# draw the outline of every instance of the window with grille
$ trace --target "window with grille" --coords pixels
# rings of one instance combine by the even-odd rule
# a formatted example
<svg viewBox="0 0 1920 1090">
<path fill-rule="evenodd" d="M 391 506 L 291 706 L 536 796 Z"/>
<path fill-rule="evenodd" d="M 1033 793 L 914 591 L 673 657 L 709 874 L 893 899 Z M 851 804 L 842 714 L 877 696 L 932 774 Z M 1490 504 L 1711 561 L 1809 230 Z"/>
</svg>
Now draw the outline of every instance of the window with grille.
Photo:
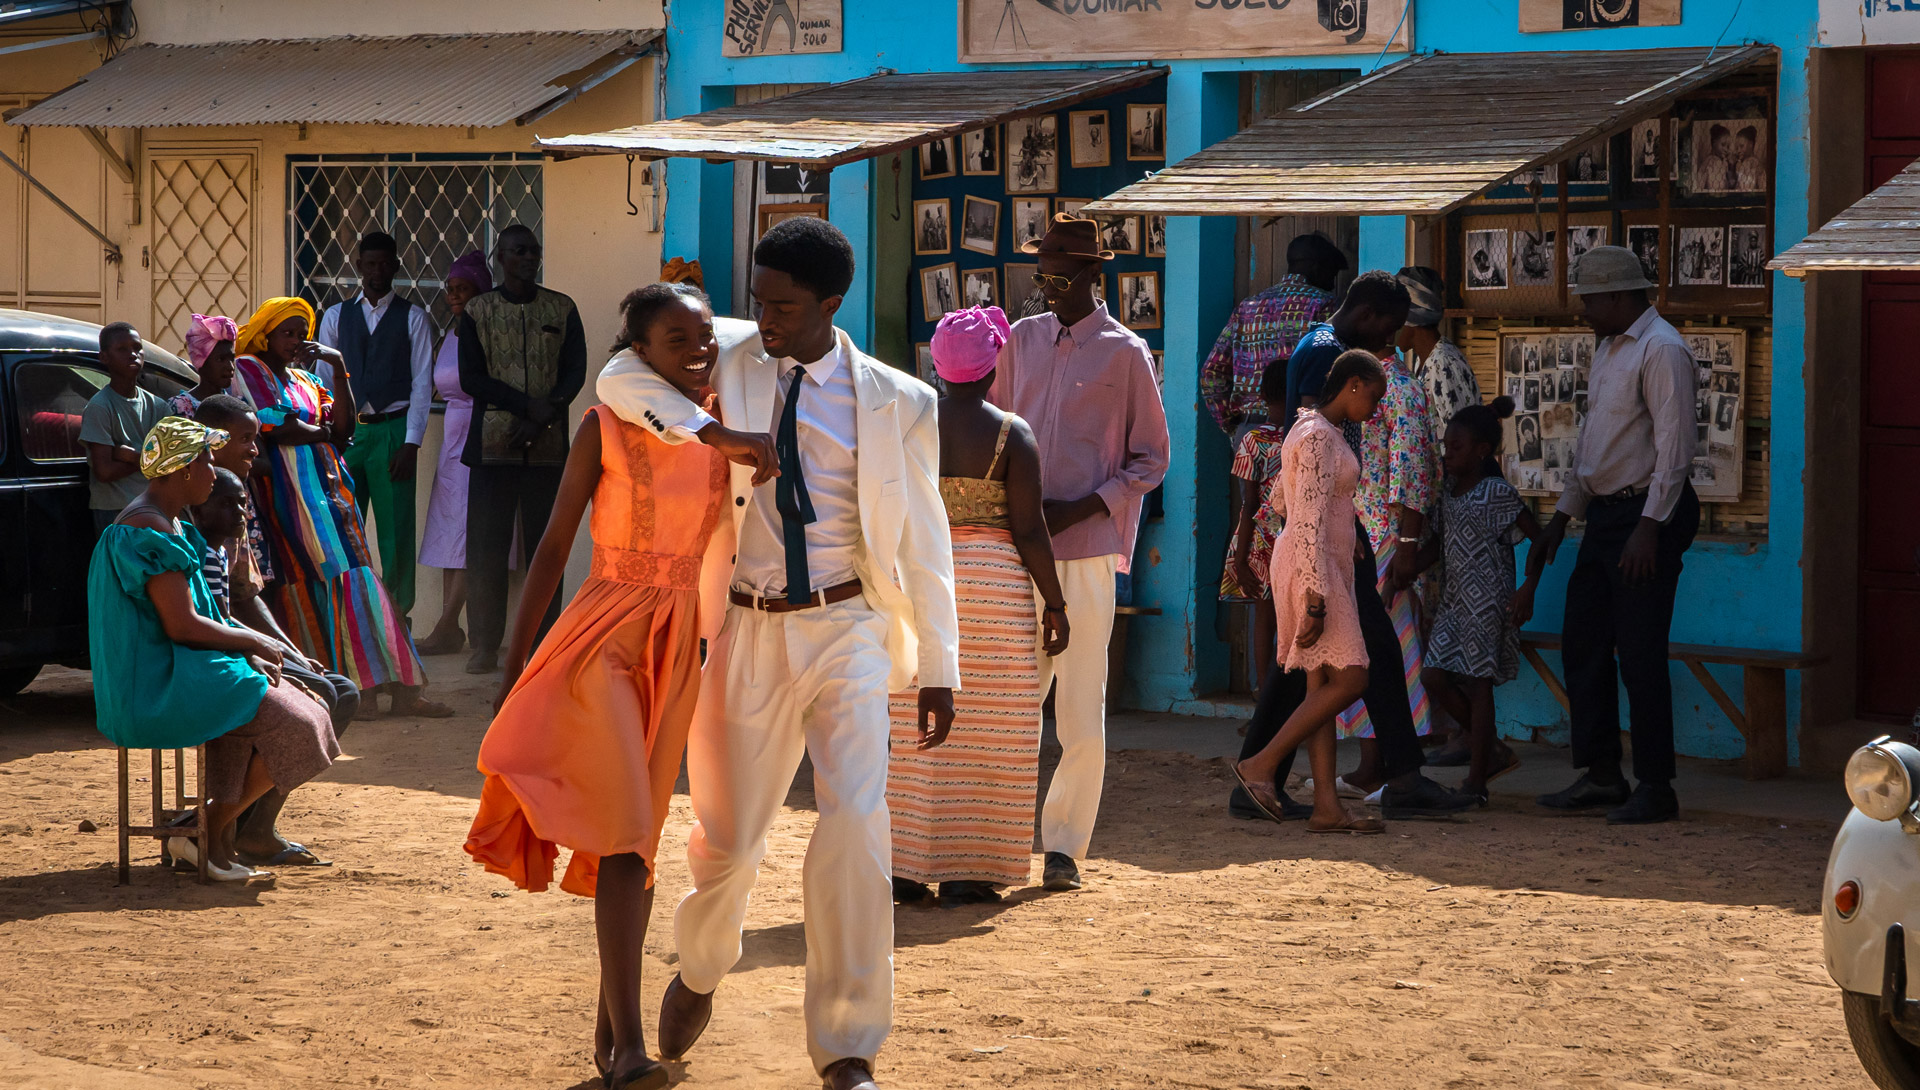
<svg viewBox="0 0 1920 1090">
<path fill-rule="evenodd" d="M 401 154 L 373 156 L 289 156 L 289 257 L 291 290 L 322 309 L 357 295 L 359 281 L 353 265 L 358 239 L 366 232 L 381 229 L 394 237 L 399 247 L 395 289 L 429 308 L 436 328 L 444 331 L 451 320 L 443 298 L 444 272 L 455 259 L 476 249 L 491 256 L 499 230 L 518 222 L 543 235 L 542 163 L 539 154 L 511 153 L 490 155 Z"/>
</svg>

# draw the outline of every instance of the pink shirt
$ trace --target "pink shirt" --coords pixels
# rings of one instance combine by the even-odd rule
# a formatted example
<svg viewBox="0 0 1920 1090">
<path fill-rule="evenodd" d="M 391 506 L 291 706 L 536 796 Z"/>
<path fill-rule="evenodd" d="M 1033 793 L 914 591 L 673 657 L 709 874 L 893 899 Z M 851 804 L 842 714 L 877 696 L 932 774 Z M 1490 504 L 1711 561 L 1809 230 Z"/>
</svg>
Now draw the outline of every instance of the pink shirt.
<svg viewBox="0 0 1920 1090">
<path fill-rule="evenodd" d="M 1144 496 L 1161 483 L 1169 464 L 1169 435 L 1147 343 L 1110 316 L 1103 303 L 1094 312 L 1073 326 L 1065 327 L 1049 312 L 1015 322 L 1009 342 L 1002 347 L 989 400 L 1023 417 L 1032 427 L 1038 443 L 1045 499 L 1070 501 L 1098 493 L 1107 509 L 1053 537 L 1055 559 L 1066 560 L 1118 554 L 1120 571 L 1129 570 Z"/>
</svg>

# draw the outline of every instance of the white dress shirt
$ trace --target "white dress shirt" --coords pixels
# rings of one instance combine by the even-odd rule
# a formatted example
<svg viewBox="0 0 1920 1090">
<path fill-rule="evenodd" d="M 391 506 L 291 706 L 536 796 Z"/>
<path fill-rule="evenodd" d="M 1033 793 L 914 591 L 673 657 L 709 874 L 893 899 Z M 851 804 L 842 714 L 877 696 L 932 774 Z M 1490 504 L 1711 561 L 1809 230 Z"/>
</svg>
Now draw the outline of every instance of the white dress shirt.
<svg viewBox="0 0 1920 1090">
<path fill-rule="evenodd" d="M 788 358 L 773 359 L 778 375 L 772 419 L 776 437 L 796 367 L 804 370 L 796 421 L 803 480 L 817 519 L 805 529 L 810 585 L 815 592 L 856 579 L 855 562 L 861 536 L 856 449 L 858 409 L 850 364 L 842 347 L 837 345 L 819 360 L 805 365 Z M 784 535 L 775 493 L 777 477 L 759 486 L 742 525 L 732 587 L 768 598 L 784 593 L 787 585 Z"/>
<path fill-rule="evenodd" d="M 1648 489 L 1643 515 L 1664 522 L 1671 516 L 1689 476 L 1697 444 L 1696 420 L 1697 381 L 1692 354 L 1676 330 L 1650 306 L 1623 334 L 1600 339 L 1590 370 L 1587 418 L 1576 441 L 1572 478 L 1555 508 L 1573 518 L 1583 517 L 1590 500 L 1634 488 Z"/>
<path fill-rule="evenodd" d="M 406 410 L 406 442 L 418 446 L 423 440 L 429 419 L 433 397 L 433 334 L 425 307 L 415 304 L 408 310 L 408 327 L 411 382 L 409 399 L 381 407 L 375 407 L 363 400 L 356 410 L 361 413 L 385 413 Z M 343 302 L 327 309 L 321 318 L 316 341 L 338 350 L 340 313 Z M 385 315 L 396 294 L 391 291 L 376 304 L 363 293 L 357 300 L 370 335 Z M 315 361 L 320 377 L 329 389 L 333 388 L 331 369 L 322 361 Z"/>
</svg>

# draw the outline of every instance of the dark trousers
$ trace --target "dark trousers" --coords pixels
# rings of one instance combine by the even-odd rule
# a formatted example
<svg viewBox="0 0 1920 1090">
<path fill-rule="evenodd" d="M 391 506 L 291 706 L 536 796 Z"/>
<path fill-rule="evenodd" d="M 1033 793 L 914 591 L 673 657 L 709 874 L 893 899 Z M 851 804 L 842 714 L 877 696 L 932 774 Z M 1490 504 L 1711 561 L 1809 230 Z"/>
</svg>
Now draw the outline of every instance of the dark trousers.
<svg viewBox="0 0 1920 1090">
<path fill-rule="evenodd" d="M 1594 499 L 1587 508 L 1585 534 L 1566 591 L 1562 656 L 1570 709 L 1573 763 L 1604 783 L 1620 779 L 1619 686 L 1624 681 L 1629 701 L 1634 774 L 1641 782 L 1670 783 L 1676 771 L 1668 640 L 1683 557 L 1698 530 L 1700 503 L 1690 485 L 1683 485 L 1682 495 L 1669 520 L 1659 529 L 1654 578 L 1634 587 L 1624 581 L 1619 565 L 1623 549 L 1641 519 L 1646 495 L 1620 500 Z"/>
<path fill-rule="evenodd" d="M 1391 618 L 1378 591 L 1376 561 L 1363 527 L 1357 534 L 1365 556 L 1355 564 L 1355 597 L 1370 664 L 1367 687 L 1363 699 L 1375 730 L 1385 778 L 1391 779 L 1423 767 L 1424 755 L 1417 736 L 1405 682 L 1399 641 Z M 1275 737 L 1293 711 L 1304 701 L 1307 693 L 1305 673 L 1275 668 L 1268 670 L 1240 755 L 1243 760 L 1260 751 Z M 1289 752 L 1276 771 L 1275 789 L 1281 791 L 1291 770 L 1295 754 Z M 1291 640 L 1296 633 L 1277 633 L 1281 641 Z"/>
<path fill-rule="evenodd" d="M 289 660 L 283 663 L 282 672 L 285 679 L 295 681 L 321 699 L 328 707 L 332 724 L 337 739 L 343 733 L 358 711 L 361 701 L 360 691 L 354 682 L 342 675 L 334 673 L 318 673 Z"/>
<path fill-rule="evenodd" d="M 508 566 L 517 516 L 523 545 L 529 557 L 537 547 L 552 512 L 563 470 L 560 466 L 485 466 L 472 469 L 469 480 L 467 552 L 469 639 L 476 652 L 498 652 L 507 626 Z M 541 627 L 542 634 L 557 620 L 564 598 L 557 586 Z"/>
</svg>

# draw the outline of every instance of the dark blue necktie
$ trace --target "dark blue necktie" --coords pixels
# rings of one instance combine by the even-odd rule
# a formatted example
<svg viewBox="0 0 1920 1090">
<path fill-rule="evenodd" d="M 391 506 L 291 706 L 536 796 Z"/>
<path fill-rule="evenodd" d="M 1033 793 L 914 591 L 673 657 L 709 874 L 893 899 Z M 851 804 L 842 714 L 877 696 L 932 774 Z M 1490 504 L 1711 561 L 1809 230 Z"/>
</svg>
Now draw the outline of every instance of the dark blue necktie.
<svg viewBox="0 0 1920 1090">
<path fill-rule="evenodd" d="M 806 368 L 797 365 L 791 373 L 792 379 L 776 435 L 776 442 L 780 475 L 776 481 L 776 506 L 781 515 L 787 577 L 786 592 L 789 605 L 809 604 L 813 597 L 806 554 L 805 527 L 817 519 L 802 476 L 797 437 L 797 407 Z"/>
</svg>

